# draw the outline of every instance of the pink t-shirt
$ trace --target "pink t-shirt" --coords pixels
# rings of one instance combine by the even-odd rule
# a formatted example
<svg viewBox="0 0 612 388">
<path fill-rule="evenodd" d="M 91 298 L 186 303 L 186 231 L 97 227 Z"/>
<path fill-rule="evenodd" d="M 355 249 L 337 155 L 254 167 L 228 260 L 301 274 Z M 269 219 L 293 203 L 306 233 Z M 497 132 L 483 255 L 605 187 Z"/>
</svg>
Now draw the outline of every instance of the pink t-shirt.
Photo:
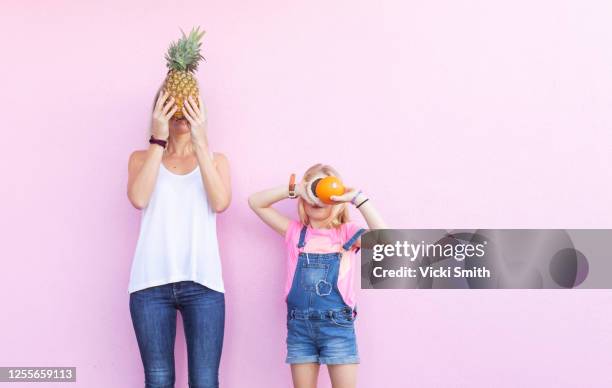
<svg viewBox="0 0 612 388">
<path fill-rule="evenodd" d="M 336 228 L 324 229 L 316 229 L 308 226 L 305 240 L 306 242 L 302 252 L 315 253 L 320 253 L 341 252 L 343 244 L 347 242 L 361 227 L 360 225 L 352 222 L 348 222 Z M 348 251 L 343 253 L 340 262 L 338 278 L 338 288 L 345 303 L 353 309 L 355 306 L 355 291 L 353 281 L 357 263 L 356 260 L 355 246 Z M 285 236 L 285 241 L 287 248 L 288 256 L 287 275 L 285 287 L 285 301 L 289 293 L 292 285 L 294 275 L 297 265 L 299 251 L 297 247 L 299 240 L 299 236 L 303 225 L 299 221 L 291 220 Z"/>
</svg>

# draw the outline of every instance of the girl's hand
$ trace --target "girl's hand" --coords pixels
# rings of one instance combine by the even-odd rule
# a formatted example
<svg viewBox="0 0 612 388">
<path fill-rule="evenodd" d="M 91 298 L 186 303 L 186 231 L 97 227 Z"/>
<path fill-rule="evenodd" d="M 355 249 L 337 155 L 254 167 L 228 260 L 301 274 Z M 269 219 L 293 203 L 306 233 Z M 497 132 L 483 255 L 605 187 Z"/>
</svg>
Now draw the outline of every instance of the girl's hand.
<svg viewBox="0 0 612 388">
<path fill-rule="evenodd" d="M 329 198 L 340 203 L 346 202 L 350 202 L 354 199 L 353 205 L 359 206 L 358 210 L 360 211 L 364 218 L 370 229 L 388 229 L 387 225 L 366 195 L 362 192 L 356 191 L 355 189 L 346 187 L 344 194 L 339 196 L 332 196 Z"/>
<path fill-rule="evenodd" d="M 182 111 L 184 116 L 186 117 L 190 124 L 192 142 L 197 145 L 203 146 L 207 146 L 207 114 L 201 98 L 197 96 L 198 102 L 197 106 L 195 100 L 191 95 L 189 98 L 184 100 L 184 105 Z"/>
<path fill-rule="evenodd" d="M 169 136 L 169 120 L 178 108 L 175 103 L 173 96 L 166 102 L 169 95 L 168 91 L 162 90 L 159 94 L 153 113 L 151 133 L 156 139 L 167 140 Z"/>
<path fill-rule="evenodd" d="M 315 205 L 314 204 L 307 194 L 307 185 L 310 182 L 306 182 L 302 180 L 297 184 L 295 190 L 297 195 L 303 199 L 305 201 L 311 205 Z"/>
<path fill-rule="evenodd" d="M 339 203 L 351 202 L 355 197 L 358 193 L 358 190 L 357 190 L 353 188 L 345 187 L 345 193 L 341 195 L 337 196 L 332 195 L 330 198 L 332 200 Z"/>
</svg>

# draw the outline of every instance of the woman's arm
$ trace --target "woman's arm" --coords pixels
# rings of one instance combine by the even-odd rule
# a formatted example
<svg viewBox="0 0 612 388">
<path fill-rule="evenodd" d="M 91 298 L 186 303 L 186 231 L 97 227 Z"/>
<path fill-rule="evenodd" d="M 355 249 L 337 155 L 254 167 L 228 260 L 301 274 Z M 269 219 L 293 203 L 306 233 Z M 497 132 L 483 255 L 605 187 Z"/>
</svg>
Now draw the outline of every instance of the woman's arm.
<svg viewBox="0 0 612 388">
<path fill-rule="evenodd" d="M 150 144 L 149 148 L 145 151 L 134 151 L 130 156 L 128 164 L 128 181 L 127 192 L 128 198 L 134 207 L 141 210 L 147 206 L 154 188 L 161 162 L 163 153 L 163 148 L 156 144 Z"/>
<path fill-rule="evenodd" d="M 156 144 L 150 144 L 147 151 L 134 151 L 130 156 L 128 164 L 128 177 L 127 194 L 132 205 L 138 209 L 142 209 L 147 206 L 154 188 L 162 159 L 163 153 L 163 148 Z M 169 136 L 169 119 L 177 111 L 173 96 L 168 99 L 169 93 L 163 90 L 159 94 L 153 113 L 151 133 L 156 139 L 167 140 Z"/>
<path fill-rule="evenodd" d="M 215 153 L 214 159 L 210 154 L 207 144 L 201 144 L 194 147 L 200 168 L 201 175 L 205 189 L 212 207 L 218 213 L 222 212 L 228 208 L 231 202 L 231 185 L 229 163 L 225 155 L 219 153 Z"/>
<path fill-rule="evenodd" d="M 218 153 L 211 157 L 208 145 L 207 132 L 207 116 L 206 109 L 200 96 L 198 94 L 197 99 L 197 105 L 194 98 L 190 96 L 184 101 L 184 105 L 182 111 L 190 124 L 191 139 L 200 168 L 201 175 L 207 196 L 215 212 L 222 212 L 228 208 L 231 202 L 231 187 L 229 163 L 225 155 Z"/>
<path fill-rule="evenodd" d="M 248 201 L 251 208 L 264 222 L 277 232 L 283 236 L 285 235 L 290 222 L 290 219 L 282 214 L 272 207 L 273 204 L 289 197 L 289 190 L 288 185 L 284 185 L 255 193 L 249 197 Z"/>
</svg>

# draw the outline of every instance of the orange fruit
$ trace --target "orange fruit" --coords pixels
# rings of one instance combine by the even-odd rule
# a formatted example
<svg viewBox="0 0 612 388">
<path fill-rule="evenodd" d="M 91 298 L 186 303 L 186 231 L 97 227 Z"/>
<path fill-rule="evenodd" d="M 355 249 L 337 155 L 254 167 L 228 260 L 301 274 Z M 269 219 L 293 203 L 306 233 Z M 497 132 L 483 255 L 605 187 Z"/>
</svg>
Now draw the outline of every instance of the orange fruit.
<svg viewBox="0 0 612 388">
<path fill-rule="evenodd" d="M 333 204 L 337 202 L 331 200 L 331 196 L 344 194 L 345 189 L 341 181 L 337 177 L 333 176 L 328 176 L 317 181 L 315 191 L 315 195 L 324 203 L 329 204 Z"/>
</svg>

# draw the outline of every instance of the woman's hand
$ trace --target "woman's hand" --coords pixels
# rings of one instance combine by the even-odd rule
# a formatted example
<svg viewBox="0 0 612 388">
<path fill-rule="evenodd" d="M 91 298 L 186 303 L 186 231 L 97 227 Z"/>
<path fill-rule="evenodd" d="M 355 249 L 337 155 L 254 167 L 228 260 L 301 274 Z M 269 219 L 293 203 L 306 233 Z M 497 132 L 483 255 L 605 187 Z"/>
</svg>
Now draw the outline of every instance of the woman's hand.
<svg viewBox="0 0 612 388">
<path fill-rule="evenodd" d="M 207 147 L 207 116 L 206 111 L 200 96 L 197 97 L 198 101 L 197 106 L 195 100 L 191 95 L 186 99 L 184 101 L 184 105 L 182 111 L 184 116 L 186 117 L 190 124 L 192 142 L 196 145 Z"/>
<path fill-rule="evenodd" d="M 173 96 L 168 99 L 169 93 L 163 89 L 159 94 L 153 113 L 151 133 L 156 139 L 167 140 L 169 136 L 169 119 L 171 118 L 178 108 L 176 105 Z"/>
</svg>

